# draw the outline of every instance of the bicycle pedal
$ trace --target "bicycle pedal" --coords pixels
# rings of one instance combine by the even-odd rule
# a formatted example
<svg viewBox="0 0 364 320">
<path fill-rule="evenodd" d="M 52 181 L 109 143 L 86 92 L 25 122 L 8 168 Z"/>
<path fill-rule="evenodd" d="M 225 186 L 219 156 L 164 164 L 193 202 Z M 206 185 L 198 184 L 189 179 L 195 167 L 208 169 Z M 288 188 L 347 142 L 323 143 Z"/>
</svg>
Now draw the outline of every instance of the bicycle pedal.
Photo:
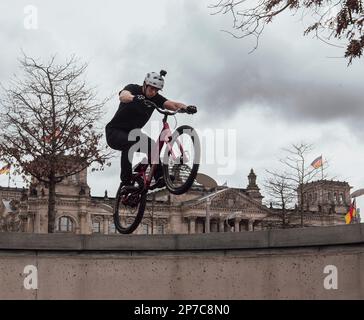
<svg viewBox="0 0 364 320">
<path fill-rule="evenodd" d="M 123 186 L 120 192 L 123 194 L 131 193 L 135 192 L 139 190 L 139 187 L 133 186 Z"/>
</svg>

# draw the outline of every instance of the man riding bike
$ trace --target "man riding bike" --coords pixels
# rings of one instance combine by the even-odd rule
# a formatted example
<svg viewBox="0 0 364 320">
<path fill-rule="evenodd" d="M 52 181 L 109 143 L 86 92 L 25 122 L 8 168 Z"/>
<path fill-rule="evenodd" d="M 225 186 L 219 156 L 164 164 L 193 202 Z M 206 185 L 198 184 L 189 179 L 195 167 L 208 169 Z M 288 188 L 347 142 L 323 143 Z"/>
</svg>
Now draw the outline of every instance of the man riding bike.
<svg viewBox="0 0 364 320">
<path fill-rule="evenodd" d="M 140 141 L 148 141 L 147 146 L 144 146 L 144 150 L 140 149 L 136 151 L 146 153 L 148 157 L 148 163 L 151 163 L 154 143 L 152 139 L 140 130 L 149 120 L 155 108 L 143 103 L 145 99 L 152 101 L 160 108 L 175 111 L 182 109 L 189 113 L 196 113 L 196 108 L 192 106 L 187 106 L 182 103 L 169 100 L 159 94 L 159 90 L 163 89 L 166 72 L 162 70 L 159 74 L 155 72 L 151 72 L 146 75 L 142 86 L 135 84 L 130 84 L 124 87 L 119 93 L 120 104 L 118 109 L 111 121 L 106 126 L 106 139 L 109 146 L 113 149 L 121 151 L 121 170 L 120 179 L 126 188 L 134 188 L 131 183 L 132 171 L 132 165 L 130 161 L 133 156 L 128 154 L 132 146 Z M 156 182 L 156 188 L 161 188 L 165 186 L 161 164 L 159 164 L 154 174 L 154 178 Z M 130 138 L 129 134 L 133 131 L 135 137 L 135 130 L 138 130 L 137 140 Z"/>
</svg>

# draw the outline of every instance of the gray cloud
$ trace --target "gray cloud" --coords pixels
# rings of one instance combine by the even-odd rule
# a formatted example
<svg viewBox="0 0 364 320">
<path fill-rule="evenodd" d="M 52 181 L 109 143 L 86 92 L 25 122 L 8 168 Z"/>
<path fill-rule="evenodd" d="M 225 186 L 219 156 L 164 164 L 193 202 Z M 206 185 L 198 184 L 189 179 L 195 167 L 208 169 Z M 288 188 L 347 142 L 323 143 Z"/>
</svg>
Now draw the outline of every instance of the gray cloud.
<svg viewBox="0 0 364 320">
<path fill-rule="evenodd" d="M 341 51 L 330 48 L 317 41 L 302 37 L 302 26 L 298 23 L 285 18 L 277 19 L 265 32 L 256 51 L 248 55 L 253 45 L 251 39 L 235 39 L 219 30 L 230 27 L 229 17 L 211 16 L 207 6 L 210 2 L 182 1 L 177 0 L 154 5 L 156 11 L 165 11 L 165 22 L 161 13 L 154 19 L 154 14 L 142 11 L 135 11 L 133 5 L 110 1 L 104 7 L 96 3 L 76 3 L 69 1 L 62 5 L 53 6 L 36 1 L 35 5 L 39 8 L 39 31 L 27 31 L 22 26 L 24 1 L 8 9 L 4 4 L 1 9 L 8 11 L 8 17 L 1 24 L 0 40 L 8 45 L 9 50 L 2 53 L 1 59 L 5 62 L 0 75 L 2 81 L 14 70 L 15 58 L 22 48 L 31 54 L 44 57 L 56 52 L 65 57 L 74 52 L 90 63 L 89 72 L 91 81 L 101 86 L 101 95 L 108 95 L 119 90 L 124 84 L 131 82 L 141 82 L 147 71 L 165 68 L 169 71 L 165 92 L 168 97 L 199 105 L 207 117 L 212 114 L 219 119 L 233 117 L 237 110 L 255 108 L 271 108 L 284 120 L 291 122 L 300 121 L 324 122 L 339 119 L 349 122 L 363 116 L 362 102 L 364 95 L 361 89 L 364 66 L 362 61 L 356 61 L 352 67 L 347 68 L 345 59 L 328 59 L 327 55 L 339 55 Z M 108 118 L 112 116 L 114 108 L 110 104 Z"/>
<path fill-rule="evenodd" d="M 127 68 L 127 73 L 148 68 L 146 61 L 151 61 L 150 65 L 170 65 L 171 72 L 166 86 L 171 93 L 188 101 L 196 101 L 206 111 L 206 115 L 220 119 L 234 116 L 237 110 L 254 108 L 271 108 L 283 119 L 291 123 L 306 121 L 320 123 L 339 119 L 350 122 L 364 116 L 362 81 L 364 66 L 362 61 L 356 61 L 348 68 L 346 59 L 328 58 L 329 54 L 338 56 L 341 51 L 333 49 L 314 39 L 304 38 L 301 33 L 301 25 L 287 19 L 276 20 L 275 25 L 264 34 L 256 51 L 249 55 L 252 44 L 249 39 L 237 40 L 225 33 L 219 32 L 219 18 L 210 16 L 208 9 L 198 3 L 186 2 L 178 2 L 169 7 L 168 14 L 167 27 L 151 35 L 137 32 L 130 36 L 132 61 L 137 61 L 136 65 L 132 64 Z"/>
<path fill-rule="evenodd" d="M 23 8 L 29 2 L 22 0 L 15 3 L 5 0 L 0 3 L 2 15 L 0 22 L 1 60 L 0 81 L 5 82 L 11 74 L 17 71 L 17 58 L 22 48 L 31 55 L 47 59 L 51 53 L 58 53 L 62 59 L 74 53 L 84 61 L 89 61 L 88 79 L 91 84 L 99 86 L 100 98 L 115 93 L 115 100 L 109 103 L 103 122 L 111 118 L 115 111 L 118 103 L 116 94 L 120 88 L 130 82 L 141 83 L 146 72 L 165 68 L 168 72 L 164 94 L 171 99 L 198 105 L 201 111 L 187 123 L 203 128 L 228 127 L 239 129 L 238 153 L 239 169 L 235 176 L 215 178 L 245 186 L 250 167 L 256 167 L 260 178 L 264 169 L 276 160 L 273 151 L 286 146 L 286 139 L 282 143 L 281 130 L 274 131 L 273 125 L 285 126 L 289 135 L 299 126 L 303 141 L 306 134 L 302 126 L 306 124 L 319 135 L 322 125 L 327 125 L 326 130 L 336 130 L 335 122 L 344 122 L 353 133 L 364 135 L 361 123 L 363 116 L 363 87 L 364 60 L 355 61 L 351 67 L 347 68 L 345 59 L 333 58 L 328 56 L 340 56 L 342 51 L 333 49 L 317 41 L 302 36 L 303 27 L 290 18 L 278 19 L 267 28 L 256 51 L 248 54 L 254 44 L 250 39 L 238 40 L 219 30 L 229 28 L 231 21 L 227 17 L 211 16 L 207 6 L 211 1 L 180 0 L 166 1 L 84 1 L 46 2 L 38 0 L 32 1 L 39 9 L 39 30 L 29 31 L 22 28 Z M 91 189 L 101 195 L 105 189 L 116 189 L 119 173 L 118 158 L 103 173 L 90 174 Z M 272 120 L 261 123 L 259 116 L 248 118 L 252 123 L 244 118 L 253 109 Z M 335 149 L 335 143 L 321 135 L 320 146 Z"/>
</svg>

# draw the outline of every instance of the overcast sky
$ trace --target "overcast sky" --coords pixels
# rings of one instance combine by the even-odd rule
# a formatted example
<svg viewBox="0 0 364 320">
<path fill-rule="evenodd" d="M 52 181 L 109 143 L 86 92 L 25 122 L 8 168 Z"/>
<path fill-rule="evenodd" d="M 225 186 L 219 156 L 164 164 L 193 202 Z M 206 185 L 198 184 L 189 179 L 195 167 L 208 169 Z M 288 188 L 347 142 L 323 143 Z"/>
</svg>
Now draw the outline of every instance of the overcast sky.
<svg viewBox="0 0 364 320">
<path fill-rule="evenodd" d="M 12 75 L 19 72 L 17 59 L 23 50 L 29 55 L 45 60 L 55 52 L 61 61 L 74 53 L 83 61 L 89 63 L 87 78 L 91 86 L 97 85 L 100 99 L 113 93 L 115 97 L 107 106 L 104 118 L 100 120 L 100 127 L 104 126 L 112 117 L 118 106 L 117 92 L 128 83 L 142 83 L 146 72 L 164 69 L 168 71 L 165 88 L 162 94 L 170 99 L 198 106 L 199 112 L 194 116 L 178 116 L 178 124 L 189 124 L 204 132 L 211 130 L 218 142 L 215 150 L 204 153 L 215 159 L 215 165 L 202 163 L 200 172 L 209 174 L 220 184 L 226 182 L 229 186 L 246 187 L 248 173 L 252 167 L 258 176 L 258 185 L 262 186 L 266 169 L 280 169 L 278 158 L 283 156 L 282 149 L 303 141 L 314 144 L 315 148 L 307 161 L 312 160 L 321 154 L 330 164 L 327 174 L 337 180 L 348 181 L 354 190 L 364 187 L 363 159 L 364 155 L 363 99 L 364 60 L 354 61 L 352 66 L 347 67 L 347 60 L 343 58 L 343 49 L 336 49 L 310 37 L 303 37 L 304 26 L 298 18 L 287 15 L 278 19 L 265 30 L 257 50 L 249 54 L 254 44 L 253 39 L 238 40 L 219 30 L 229 30 L 232 23 L 230 16 L 210 15 L 213 11 L 207 7 L 214 0 L 101 1 L 17 1 L 3 0 L 0 4 L 0 29 L 1 57 L 0 80 L 5 85 Z M 119 159 L 115 157 L 111 167 L 102 172 L 90 173 L 89 184 L 93 195 L 103 195 L 105 189 L 113 196 L 118 185 Z M 38 10 L 38 29 L 25 29 L 24 24 L 29 14 L 23 11 L 29 4 Z M 229 151 L 228 141 L 234 141 L 236 136 L 236 147 L 234 152 Z M 0 185 L 7 185 L 7 177 L 1 176 Z M 156 114 L 151 119 L 160 122 L 160 116 Z M 146 126 L 145 131 L 151 133 L 151 126 Z M 224 155 L 231 158 L 228 164 L 224 159 Z M 21 179 L 16 179 L 17 186 L 21 186 Z M 364 201 L 359 199 L 358 203 L 364 207 Z"/>
</svg>

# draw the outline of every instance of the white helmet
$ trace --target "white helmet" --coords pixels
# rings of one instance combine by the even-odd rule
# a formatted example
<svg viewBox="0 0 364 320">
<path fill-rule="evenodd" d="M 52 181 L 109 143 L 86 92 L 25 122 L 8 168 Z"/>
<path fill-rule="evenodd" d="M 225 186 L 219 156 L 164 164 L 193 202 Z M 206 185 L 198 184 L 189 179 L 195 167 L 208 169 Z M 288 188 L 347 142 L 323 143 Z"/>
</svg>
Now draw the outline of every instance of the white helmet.
<svg viewBox="0 0 364 320">
<path fill-rule="evenodd" d="M 148 85 L 155 87 L 159 89 L 162 89 L 164 85 L 164 80 L 162 76 L 166 75 L 161 71 L 161 74 L 159 74 L 155 72 L 151 72 L 147 74 L 144 80 L 145 84 Z"/>
</svg>

